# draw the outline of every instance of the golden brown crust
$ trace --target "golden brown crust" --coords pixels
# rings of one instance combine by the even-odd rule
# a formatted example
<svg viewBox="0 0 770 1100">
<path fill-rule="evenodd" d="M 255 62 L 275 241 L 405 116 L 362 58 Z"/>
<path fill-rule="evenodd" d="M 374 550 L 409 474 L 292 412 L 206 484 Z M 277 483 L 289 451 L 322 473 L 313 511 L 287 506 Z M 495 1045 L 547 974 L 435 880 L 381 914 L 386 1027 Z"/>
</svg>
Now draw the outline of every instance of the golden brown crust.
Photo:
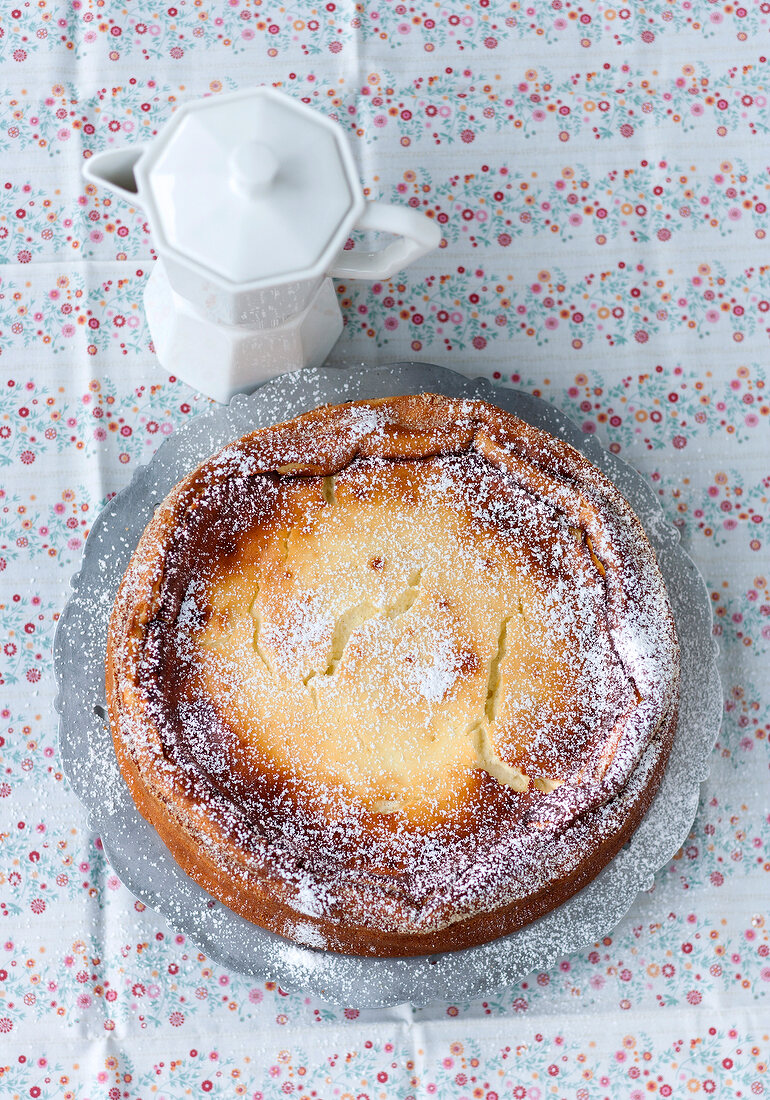
<svg viewBox="0 0 770 1100">
<path fill-rule="evenodd" d="M 107 690 L 111 724 L 119 763 L 138 807 L 187 873 L 231 908 L 256 923 L 297 941 L 360 954 L 409 955 L 462 948 L 506 934 L 554 908 L 593 878 L 629 838 L 645 814 L 661 778 L 676 727 L 678 656 L 673 621 L 654 556 L 637 518 L 609 480 L 569 446 L 484 403 L 421 395 L 316 409 L 296 420 L 251 434 L 203 464 L 171 491 L 145 530 L 119 591 L 111 619 L 107 658 Z M 490 765 L 466 779 L 454 821 L 459 844 L 474 841 L 467 814 L 488 806 L 490 821 L 478 846 L 487 862 L 475 869 L 463 849 L 465 886 L 444 891 L 437 877 L 375 869 L 382 896 L 365 879 L 365 860 L 347 861 L 344 887 L 325 885 L 309 906 L 301 899 L 307 876 L 286 857 L 284 836 L 277 848 L 244 809 L 241 779 L 256 798 L 251 765 L 241 768 L 244 747 L 227 748 L 232 783 L 180 754 L 180 744 L 160 719 L 143 677 L 155 639 L 178 624 L 179 599 L 172 609 L 167 562 L 182 553 L 180 532 L 192 531 L 196 510 L 207 507 L 214 486 L 226 486 L 241 478 L 267 478 L 285 498 L 293 484 L 303 508 L 319 509 L 320 478 L 356 471 L 357 482 L 340 480 L 354 504 L 371 487 L 359 479 L 383 459 L 403 492 L 411 491 L 408 471 L 419 462 L 421 472 L 446 467 L 456 456 L 464 462 L 463 471 L 495 470 L 495 492 L 510 481 L 527 500 L 545 500 L 565 531 L 582 532 L 582 574 L 603 591 L 618 683 L 624 670 L 635 697 L 620 707 L 614 729 L 586 749 L 568 777 L 536 789 L 520 765 L 535 766 L 510 740 L 516 725 L 488 713 L 483 722 Z M 410 816 L 399 803 L 395 834 L 392 815 L 360 812 L 355 825 L 378 858 L 390 850 L 419 864 L 415 846 L 421 837 L 452 837 L 452 816 L 420 817 L 420 806 Z M 486 681 L 487 660 L 482 665 L 471 647 L 465 663 L 467 683 Z M 521 863 L 517 882 L 503 883 L 498 865 L 506 853 Z M 515 771 L 524 775 L 528 785 L 517 793 Z M 261 518 L 256 527 L 267 531 L 270 521 Z M 428 853 L 438 869 L 442 856 Z"/>
</svg>

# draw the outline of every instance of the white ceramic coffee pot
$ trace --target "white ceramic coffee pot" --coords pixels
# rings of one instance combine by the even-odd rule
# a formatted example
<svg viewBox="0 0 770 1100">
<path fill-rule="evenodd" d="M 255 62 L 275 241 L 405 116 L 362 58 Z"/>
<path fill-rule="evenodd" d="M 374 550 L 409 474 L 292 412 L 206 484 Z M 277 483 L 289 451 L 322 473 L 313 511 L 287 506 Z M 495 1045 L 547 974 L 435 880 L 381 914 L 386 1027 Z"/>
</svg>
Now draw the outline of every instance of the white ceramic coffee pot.
<svg viewBox="0 0 770 1100">
<path fill-rule="evenodd" d="M 84 165 L 83 176 L 145 209 L 159 257 L 145 290 L 144 305 L 155 349 L 164 368 L 221 402 L 283 372 L 322 363 L 342 331 L 342 318 L 331 278 L 385 280 L 440 244 L 440 231 L 435 223 L 410 207 L 365 200 L 346 137 L 340 126 L 297 100 L 268 86 L 183 104 L 151 143 L 95 154 Z M 378 252 L 342 249 L 354 228 L 395 234 L 395 239 Z"/>
</svg>

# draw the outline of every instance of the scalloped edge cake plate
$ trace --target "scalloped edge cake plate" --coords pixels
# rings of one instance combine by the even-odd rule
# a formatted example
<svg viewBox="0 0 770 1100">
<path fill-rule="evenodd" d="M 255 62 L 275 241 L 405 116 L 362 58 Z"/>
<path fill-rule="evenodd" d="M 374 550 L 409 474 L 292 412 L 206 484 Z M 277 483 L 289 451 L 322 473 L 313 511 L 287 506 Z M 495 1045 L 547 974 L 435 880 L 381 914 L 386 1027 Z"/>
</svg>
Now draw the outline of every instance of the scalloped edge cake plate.
<svg viewBox="0 0 770 1100">
<path fill-rule="evenodd" d="M 215 406 L 166 439 L 151 461 L 137 470 L 130 485 L 109 502 L 98 517 L 87 540 L 81 570 L 70 581 L 74 591 L 61 615 L 54 642 L 60 753 L 65 774 L 89 813 L 90 827 L 100 835 L 111 866 L 130 892 L 187 936 L 213 961 L 254 978 L 276 980 L 284 990 L 303 990 L 333 1003 L 375 1008 L 409 1002 L 418 1007 L 436 1000 L 470 999 L 512 983 L 602 938 L 619 923 L 640 890 L 646 889 L 685 840 L 697 812 L 700 788 L 722 720 L 722 694 L 712 633 L 712 609 L 706 586 L 646 480 L 543 399 L 430 364 L 400 363 L 385 366 L 304 370 L 274 379 L 248 396 L 236 396 L 228 406 Z M 301 947 L 256 926 L 225 907 L 184 874 L 152 827 L 139 815 L 118 767 L 106 715 L 104 670 L 108 621 L 118 585 L 154 508 L 183 476 L 222 446 L 256 428 L 287 420 L 319 404 L 429 391 L 489 401 L 572 444 L 610 477 L 636 511 L 656 552 L 673 607 L 681 648 L 682 673 L 679 724 L 663 782 L 644 820 L 627 845 L 589 885 L 552 912 L 507 937 L 463 951 L 404 959 L 363 958 Z"/>
</svg>

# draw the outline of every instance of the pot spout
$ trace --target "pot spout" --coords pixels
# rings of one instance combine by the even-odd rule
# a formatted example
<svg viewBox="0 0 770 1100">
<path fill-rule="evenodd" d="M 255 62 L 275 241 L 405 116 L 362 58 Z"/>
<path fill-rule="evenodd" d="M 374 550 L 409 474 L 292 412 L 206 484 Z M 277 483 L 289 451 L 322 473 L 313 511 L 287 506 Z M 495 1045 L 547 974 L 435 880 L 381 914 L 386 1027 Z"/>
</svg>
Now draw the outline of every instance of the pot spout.
<svg viewBox="0 0 770 1100">
<path fill-rule="evenodd" d="M 135 205 L 142 201 L 134 170 L 137 163 L 147 148 L 143 143 L 132 147 L 106 151 L 94 155 L 85 162 L 82 172 L 85 179 L 109 190 Z"/>
</svg>

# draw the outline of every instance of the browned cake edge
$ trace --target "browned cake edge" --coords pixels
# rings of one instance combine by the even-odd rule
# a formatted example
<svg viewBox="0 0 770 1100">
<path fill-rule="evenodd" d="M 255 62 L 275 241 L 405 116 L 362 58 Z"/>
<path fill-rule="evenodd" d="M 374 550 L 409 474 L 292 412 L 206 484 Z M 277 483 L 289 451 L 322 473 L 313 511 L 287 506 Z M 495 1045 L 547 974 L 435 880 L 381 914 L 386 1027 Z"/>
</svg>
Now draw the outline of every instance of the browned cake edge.
<svg viewBox="0 0 770 1100">
<path fill-rule="evenodd" d="M 115 738 L 118 761 L 138 810 L 155 829 L 181 868 L 205 889 L 235 912 L 256 924 L 289 939 L 301 942 L 301 929 L 311 927 L 322 937 L 327 949 L 349 954 L 388 957 L 407 957 L 462 949 L 483 944 L 511 933 L 552 911 L 590 883 L 617 854 L 638 828 L 647 812 L 662 780 L 677 726 L 678 708 L 674 707 L 663 732 L 662 749 L 649 780 L 628 812 L 621 829 L 607 837 L 565 877 L 536 894 L 502 908 L 457 921 L 434 933 L 426 934 L 413 933 L 397 934 L 351 925 L 344 927 L 321 918 L 299 915 L 290 905 L 282 905 L 259 890 L 258 881 L 244 888 L 226 866 L 217 864 L 174 819 L 163 802 L 156 798 L 142 781 L 135 764 Z M 315 946 L 316 936 L 310 935 L 310 946 Z"/>
</svg>

